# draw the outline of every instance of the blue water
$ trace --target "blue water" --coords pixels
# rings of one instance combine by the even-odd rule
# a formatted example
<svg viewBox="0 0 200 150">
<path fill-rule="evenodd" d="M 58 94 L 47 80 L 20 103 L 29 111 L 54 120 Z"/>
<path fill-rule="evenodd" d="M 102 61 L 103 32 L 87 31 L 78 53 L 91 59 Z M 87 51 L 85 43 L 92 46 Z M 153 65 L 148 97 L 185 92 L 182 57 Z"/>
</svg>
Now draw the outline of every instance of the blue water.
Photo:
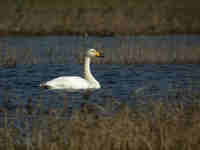
<svg viewBox="0 0 200 150">
<path fill-rule="evenodd" d="M 5 99 L 10 99 L 6 106 L 11 109 L 21 106 L 27 103 L 28 99 L 31 97 L 34 104 L 38 104 L 42 101 L 48 107 L 60 107 L 64 105 L 64 97 L 67 96 L 68 104 L 71 108 L 79 108 L 83 100 L 82 95 L 78 93 L 71 94 L 64 92 L 59 92 L 42 90 L 39 88 L 39 84 L 60 76 L 74 75 L 78 75 L 82 76 L 82 64 L 78 64 L 73 58 L 75 56 L 74 53 L 78 53 L 82 48 L 94 47 L 94 45 L 98 47 L 105 48 L 112 47 L 110 48 L 120 47 L 120 41 L 129 43 L 130 48 L 131 47 L 143 46 L 160 47 L 164 46 L 168 48 L 187 47 L 199 46 L 200 40 L 200 36 L 192 36 L 167 36 L 149 37 L 145 36 L 133 37 L 127 37 L 123 40 L 119 37 L 115 38 L 109 37 L 89 37 L 87 40 L 81 37 L 56 36 L 36 37 L 0 37 L 0 47 L 3 51 L 9 48 L 15 53 L 19 63 L 14 67 L 8 68 L 0 67 L 0 105 L 5 106 Z M 180 88 L 191 88 L 198 91 L 200 87 L 200 65 L 194 64 L 177 65 L 173 64 L 159 65 L 143 64 L 145 65 L 131 65 L 109 64 L 92 64 L 92 71 L 97 80 L 101 83 L 102 88 L 91 95 L 89 102 L 94 103 L 101 103 L 105 97 L 112 97 L 121 102 L 133 103 L 134 98 L 129 98 L 135 95 L 158 98 L 162 97 L 166 98 L 175 91 Z M 58 58 L 68 56 L 64 62 L 59 63 L 59 59 L 50 63 L 42 60 L 48 60 L 49 56 L 44 53 L 49 48 L 55 49 L 54 55 L 58 55 Z M 30 47 L 32 50 L 35 58 L 39 58 L 35 64 L 28 64 L 24 63 L 23 55 Z"/>
</svg>

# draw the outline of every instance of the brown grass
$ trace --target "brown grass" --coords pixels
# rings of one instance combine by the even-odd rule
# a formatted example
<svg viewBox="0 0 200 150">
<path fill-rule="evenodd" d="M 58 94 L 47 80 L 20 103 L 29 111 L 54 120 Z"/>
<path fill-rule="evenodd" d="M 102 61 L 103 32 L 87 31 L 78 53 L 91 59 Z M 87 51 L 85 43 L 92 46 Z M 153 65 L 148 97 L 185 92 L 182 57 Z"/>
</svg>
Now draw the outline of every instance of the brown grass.
<svg viewBox="0 0 200 150">
<path fill-rule="evenodd" d="M 71 119 L 67 119 L 58 113 L 53 114 L 42 114 L 40 111 L 40 115 L 36 116 L 28 114 L 24 111 L 18 111 L 18 118 L 9 119 L 7 110 L 3 112 L 4 116 L 4 124 L 0 130 L 0 148 L 8 150 L 22 150 L 29 149 L 44 150 L 48 149 L 61 150 L 67 149 L 72 150 L 94 150 L 117 150 L 115 149 L 124 150 L 128 150 L 132 149 L 139 150 L 178 150 L 176 149 L 186 150 L 190 149 L 195 150 L 200 148 L 200 136 L 199 132 L 200 128 L 200 117 L 199 119 L 200 111 L 199 94 L 189 95 L 191 91 L 186 92 L 178 94 L 169 101 L 159 100 L 155 100 L 144 103 L 137 98 L 136 105 L 131 107 L 125 104 L 120 104 L 116 113 L 112 113 L 104 112 L 104 116 L 94 111 L 88 111 L 87 104 L 80 111 L 76 110 L 73 114 Z M 15 126 L 14 121 L 21 119 L 23 127 Z M 36 111 L 37 106 L 32 110 Z"/>
<path fill-rule="evenodd" d="M 0 17 L 1 21 L 0 30 L 0 34 L 32 34 L 36 35 L 57 34 L 77 34 L 82 35 L 86 34 L 93 35 L 124 35 L 147 34 L 160 34 L 183 33 L 181 34 L 190 33 L 200 33 L 199 6 L 198 8 L 199 2 L 195 1 L 194 2 L 185 0 L 180 1 L 166 0 L 161 1 L 155 0 L 146 1 L 142 0 L 129 0 L 125 3 L 120 0 L 112 0 L 108 1 L 104 0 L 86 0 L 83 2 L 80 0 L 70 0 L 66 1 L 62 0 L 55 1 L 51 0 L 45 0 L 41 1 L 37 0 L 29 0 L 25 1 L 21 0 L 2 0 L 0 3 Z"/>
<path fill-rule="evenodd" d="M 34 53 L 35 49 L 31 48 L 4 48 L 0 49 L 0 67 L 5 68 L 14 68 L 19 64 L 23 64 L 27 65 L 32 64 L 45 64 L 43 63 L 50 64 L 61 64 L 66 63 L 69 56 L 66 56 L 63 51 L 60 51 L 55 48 L 56 49 L 50 48 L 46 48 L 44 51 L 44 52 L 43 56 L 41 56 L 39 51 L 35 52 Z"/>
<path fill-rule="evenodd" d="M 96 59 L 92 59 L 93 63 L 100 64 L 200 64 L 200 48 L 195 46 L 196 47 L 177 47 L 176 49 L 172 49 L 164 47 L 158 48 L 154 48 L 134 47 L 130 47 L 128 43 L 123 43 L 117 48 L 101 48 L 104 43 L 98 42 L 94 44 L 94 48 L 100 49 L 104 54 L 104 58 Z M 59 64 L 65 64 L 70 62 L 66 61 L 71 57 L 64 51 L 57 50 L 56 48 L 47 48 L 44 52 L 44 56 L 40 56 L 40 52 L 34 53 L 35 50 L 32 48 L 19 49 L 13 48 L 0 49 L 0 67 L 7 68 L 12 68 L 17 66 L 17 64 L 40 64 L 44 63 Z M 84 61 L 85 52 L 88 48 L 86 46 L 82 46 L 84 47 L 73 51 L 72 54 L 75 59 L 77 63 L 83 63 Z"/>
<path fill-rule="evenodd" d="M 159 48 L 150 48 L 136 47 L 134 48 L 127 45 L 122 44 L 119 48 L 105 48 L 101 49 L 104 54 L 105 57 L 102 59 L 97 59 L 91 60 L 94 62 L 92 63 L 103 64 L 199 64 L 200 62 L 200 51 L 199 47 L 178 47 L 175 49 L 171 49 L 163 47 Z M 77 58 L 77 62 L 82 63 L 84 62 L 84 54 L 85 50 L 80 50 L 79 52 L 75 54 L 75 58 Z"/>
</svg>

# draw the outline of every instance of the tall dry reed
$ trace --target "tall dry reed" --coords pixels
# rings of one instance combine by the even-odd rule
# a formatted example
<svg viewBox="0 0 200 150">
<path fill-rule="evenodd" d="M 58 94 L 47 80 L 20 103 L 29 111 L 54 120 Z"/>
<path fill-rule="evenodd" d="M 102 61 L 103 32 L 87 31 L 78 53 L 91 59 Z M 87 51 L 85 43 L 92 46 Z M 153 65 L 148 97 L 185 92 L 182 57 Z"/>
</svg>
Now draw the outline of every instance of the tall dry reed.
<svg viewBox="0 0 200 150">
<path fill-rule="evenodd" d="M 20 125 L 16 126 L 16 122 L 20 118 L 10 119 L 8 115 L 8 111 L 1 112 L 1 119 L 4 114 L 4 124 L 0 130 L 0 148 L 10 150 L 19 150 L 32 149 L 43 150 L 47 149 L 62 150 L 66 149 L 75 150 L 84 150 L 88 149 L 103 150 L 101 149 L 110 150 L 118 149 L 121 150 L 128 150 L 132 149 L 139 150 L 178 150 L 176 149 L 186 150 L 191 149 L 191 150 L 200 148 L 200 136 L 199 132 L 200 128 L 200 106 L 199 99 L 200 97 L 198 93 L 189 96 L 183 93 L 174 97 L 169 101 L 167 100 L 151 100 L 148 102 L 143 103 L 138 99 L 135 106 L 131 107 L 125 104 L 120 104 L 117 112 L 109 114 L 110 113 L 105 112 L 101 114 L 94 111 L 88 111 L 87 105 L 83 106 L 84 108 L 75 111 L 70 119 L 58 114 L 54 111 L 55 114 L 50 113 L 41 113 L 37 116 L 27 114 L 25 110 L 18 112 L 22 122 Z M 188 99 L 186 104 L 182 99 Z M 64 100 L 68 101 L 65 97 Z"/>
</svg>

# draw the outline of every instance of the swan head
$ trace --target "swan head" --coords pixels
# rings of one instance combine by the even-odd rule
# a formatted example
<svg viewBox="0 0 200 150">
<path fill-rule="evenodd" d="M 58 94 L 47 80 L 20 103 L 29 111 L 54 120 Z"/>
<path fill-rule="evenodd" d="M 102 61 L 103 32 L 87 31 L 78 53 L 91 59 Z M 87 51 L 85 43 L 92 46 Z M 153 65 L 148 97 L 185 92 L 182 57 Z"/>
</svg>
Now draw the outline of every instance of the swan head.
<svg viewBox="0 0 200 150">
<path fill-rule="evenodd" d="M 103 57 L 103 55 L 98 51 L 94 49 L 90 49 L 86 52 L 86 56 L 91 57 Z"/>
</svg>

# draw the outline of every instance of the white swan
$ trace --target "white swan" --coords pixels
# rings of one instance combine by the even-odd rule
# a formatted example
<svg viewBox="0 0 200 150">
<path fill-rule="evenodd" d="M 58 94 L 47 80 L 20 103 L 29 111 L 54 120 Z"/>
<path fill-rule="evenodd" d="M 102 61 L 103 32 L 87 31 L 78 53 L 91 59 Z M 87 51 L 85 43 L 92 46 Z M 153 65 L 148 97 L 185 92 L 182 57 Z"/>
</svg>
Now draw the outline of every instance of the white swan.
<svg viewBox="0 0 200 150">
<path fill-rule="evenodd" d="M 53 89 L 62 89 L 71 92 L 92 90 L 101 88 L 100 83 L 95 79 L 90 70 L 90 61 L 92 57 L 104 57 L 97 50 L 93 49 L 89 49 L 86 53 L 84 65 L 84 78 L 77 76 L 62 76 L 46 82 L 47 83 L 40 84 L 41 89 L 42 88 Z"/>
</svg>

